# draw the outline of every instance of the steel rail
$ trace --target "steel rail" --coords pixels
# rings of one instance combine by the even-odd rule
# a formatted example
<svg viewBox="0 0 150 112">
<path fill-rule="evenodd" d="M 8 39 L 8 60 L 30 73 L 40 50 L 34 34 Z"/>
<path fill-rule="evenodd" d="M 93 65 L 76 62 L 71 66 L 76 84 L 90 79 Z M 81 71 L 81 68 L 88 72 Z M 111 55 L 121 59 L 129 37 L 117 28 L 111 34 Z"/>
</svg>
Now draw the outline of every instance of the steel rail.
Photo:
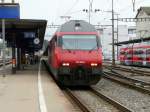
<svg viewBox="0 0 150 112">
<path fill-rule="evenodd" d="M 95 112 L 85 104 L 84 105 L 83 101 L 80 100 L 71 90 L 67 89 L 65 89 L 65 91 L 67 94 L 76 104 L 83 112 Z"/>
<path fill-rule="evenodd" d="M 120 67 L 113 67 L 113 69 L 122 70 L 127 72 L 131 72 L 144 75 L 149 75 L 150 77 L 150 72 L 148 71 L 139 70 L 134 68 L 133 69 Z"/>
<path fill-rule="evenodd" d="M 150 89 L 144 88 L 135 84 L 136 83 L 132 83 L 127 80 L 120 78 L 111 73 L 107 72 L 108 73 L 104 72 L 102 73 L 104 74 L 103 77 L 110 80 L 114 82 L 116 82 L 120 84 L 128 87 L 129 88 L 135 89 L 136 90 L 142 93 L 144 93 L 150 95 Z"/>
<path fill-rule="evenodd" d="M 119 110 L 119 111 L 124 112 L 132 112 L 132 110 L 127 108 L 127 107 L 124 106 L 120 103 L 105 95 L 90 87 L 89 88 L 89 92 L 93 93 L 95 95 L 99 98 L 100 98 L 105 101 L 107 102 Z M 69 95 L 74 102 L 78 105 L 83 112 L 95 112 L 85 104 L 84 105 L 83 101 L 82 101 L 78 98 L 79 97 L 75 95 L 71 90 L 67 89 L 64 91 L 68 94 L 66 95 Z"/>
<path fill-rule="evenodd" d="M 150 83 L 142 80 L 136 79 L 134 79 L 130 77 L 123 75 L 122 74 L 117 72 L 118 71 L 112 70 L 107 74 L 112 74 L 114 76 L 124 79 L 136 84 L 139 83 L 141 84 L 141 86 L 145 87 L 149 86 L 150 88 Z M 109 72 L 104 70 L 105 74 L 106 73 Z"/>
<path fill-rule="evenodd" d="M 132 68 L 125 68 L 118 66 L 113 66 L 103 65 L 104 67 L 112 69 L 121 70 L 126 72 L 135 73 L 137 74 L 150 76 L 150 72 L 148 71 L 139 70 L 134 68 L 130 69 Z"/>
<path fill-rule="evenodd" d="M 94 89 L 90 87 L 90 91 L 97 96 L 106 101 L 110 104 L 112 105 L 122 112 L 133 112 L 131 111 L 133 110 L 129 109 L 120 103 L 109 97 L 105 95 Z"/>
</svg>

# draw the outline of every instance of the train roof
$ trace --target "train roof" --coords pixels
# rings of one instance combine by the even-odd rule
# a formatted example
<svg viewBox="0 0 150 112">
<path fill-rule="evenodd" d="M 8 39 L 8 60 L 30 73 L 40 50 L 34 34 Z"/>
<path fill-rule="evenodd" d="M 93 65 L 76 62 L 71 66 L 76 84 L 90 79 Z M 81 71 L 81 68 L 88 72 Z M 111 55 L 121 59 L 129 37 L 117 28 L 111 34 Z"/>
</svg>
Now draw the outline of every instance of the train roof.
<svg viewBox="0 0 150 112">
<path fill-rule="evenodd" d="M 96 32 L 96 30 L 94 26 L 83 20 L 71 20 L 61 25 L 60 28 L 57 29 L 57 32 Z"/>
</svg>

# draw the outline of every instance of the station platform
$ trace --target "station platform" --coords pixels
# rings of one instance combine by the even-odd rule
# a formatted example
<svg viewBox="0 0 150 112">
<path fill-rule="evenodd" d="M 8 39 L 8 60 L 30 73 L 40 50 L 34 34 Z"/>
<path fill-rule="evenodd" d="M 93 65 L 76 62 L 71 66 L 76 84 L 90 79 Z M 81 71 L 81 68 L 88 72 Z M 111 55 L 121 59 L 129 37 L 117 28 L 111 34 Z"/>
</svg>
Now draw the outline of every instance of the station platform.
<svg viewBox="0 0 150 112">
<path fill-rule="evenodd" d="M 16 74 L 11 74 L 11 65 L 7 65 L 6 77 L 3 77 L 2 73 L 2 69 L 0 67 L 0 112 L 71 112 L 75 111 L 73 104 L 69 101 L 58 87 L 50 76 L 45 67 L 42 63 L 41 64 L 31 65 L 27 65 L 24 70 L 17 71 Z"/>
</svg>

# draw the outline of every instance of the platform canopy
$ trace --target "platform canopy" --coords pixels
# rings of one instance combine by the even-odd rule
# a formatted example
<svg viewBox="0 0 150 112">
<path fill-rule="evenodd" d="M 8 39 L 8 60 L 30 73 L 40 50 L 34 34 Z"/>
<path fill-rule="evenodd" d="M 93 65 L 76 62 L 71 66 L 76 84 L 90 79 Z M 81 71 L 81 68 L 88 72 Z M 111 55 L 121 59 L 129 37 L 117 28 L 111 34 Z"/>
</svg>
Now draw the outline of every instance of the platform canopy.
<svg viewBox="0 0 150 112">
<path fill-rule="evenodd" d="M 134 40 L 124 41 L 116 43 L 113 45 L 121 46 L 122 45 L 131 44 L 143 42 L 150 41 L 150 37 L 147 38 L 135 39 Z"/>
<path fill-rule="evenodd" d="M 31 52 L 36 51 L 42 48 L 43 44 L 44 36 L 45 36 L 45 32 L 47 24 L 47 21 L 45 20 L 41 20 L 25 19 L 6 19 L 5 21 L 6 35 L 5 33 L 6 38 L 5 36 L 7 42 L 7 46 L 11 47 L 14 46 L 18 48 L 22 48 L 23 49 L 27 52 Z M 34 40 L 38 38 L 39 42 L 40 43 L 36 44 L 35 45 Z M 2 23 L 0 18 L 0 30 L 1 32 L 2 30 Z M 2 33 L 0 32 L 0 38 L 2 38 Z"/>
</svg>

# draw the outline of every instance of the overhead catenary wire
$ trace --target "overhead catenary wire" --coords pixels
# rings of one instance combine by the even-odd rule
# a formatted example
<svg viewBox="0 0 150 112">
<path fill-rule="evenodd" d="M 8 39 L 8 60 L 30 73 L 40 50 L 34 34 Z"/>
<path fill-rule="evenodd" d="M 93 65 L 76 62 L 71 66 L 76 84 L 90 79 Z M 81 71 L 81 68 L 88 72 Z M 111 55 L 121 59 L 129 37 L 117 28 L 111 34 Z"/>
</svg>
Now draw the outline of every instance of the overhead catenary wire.
<svg viewBox="0 0 150 112">
<path fill-rule="evenodd" d="M 119 10 L 119 12 L 126 11 L 126 9 L 130 8 L 130 7 L 134 5 L 132 4 L 129 5 Z M 140 1 L 135 1 L 135 4 L 138 4 L 146 0 L 138 0 Z"/>
<path fill-rule="evenodd" d="M 135 1 L 137 0 L 132 0 L 133 7 L 133 11 L 135 11 Z"/>
<path fill-rule="evenodd" d="M 80 0 L 76 0 L 73 4 L 67 11 L 67 12 L 62 15 L 65 16 L 72 11 L 72 9 L 76 6 L 79 1 Z"/>
</svg>

